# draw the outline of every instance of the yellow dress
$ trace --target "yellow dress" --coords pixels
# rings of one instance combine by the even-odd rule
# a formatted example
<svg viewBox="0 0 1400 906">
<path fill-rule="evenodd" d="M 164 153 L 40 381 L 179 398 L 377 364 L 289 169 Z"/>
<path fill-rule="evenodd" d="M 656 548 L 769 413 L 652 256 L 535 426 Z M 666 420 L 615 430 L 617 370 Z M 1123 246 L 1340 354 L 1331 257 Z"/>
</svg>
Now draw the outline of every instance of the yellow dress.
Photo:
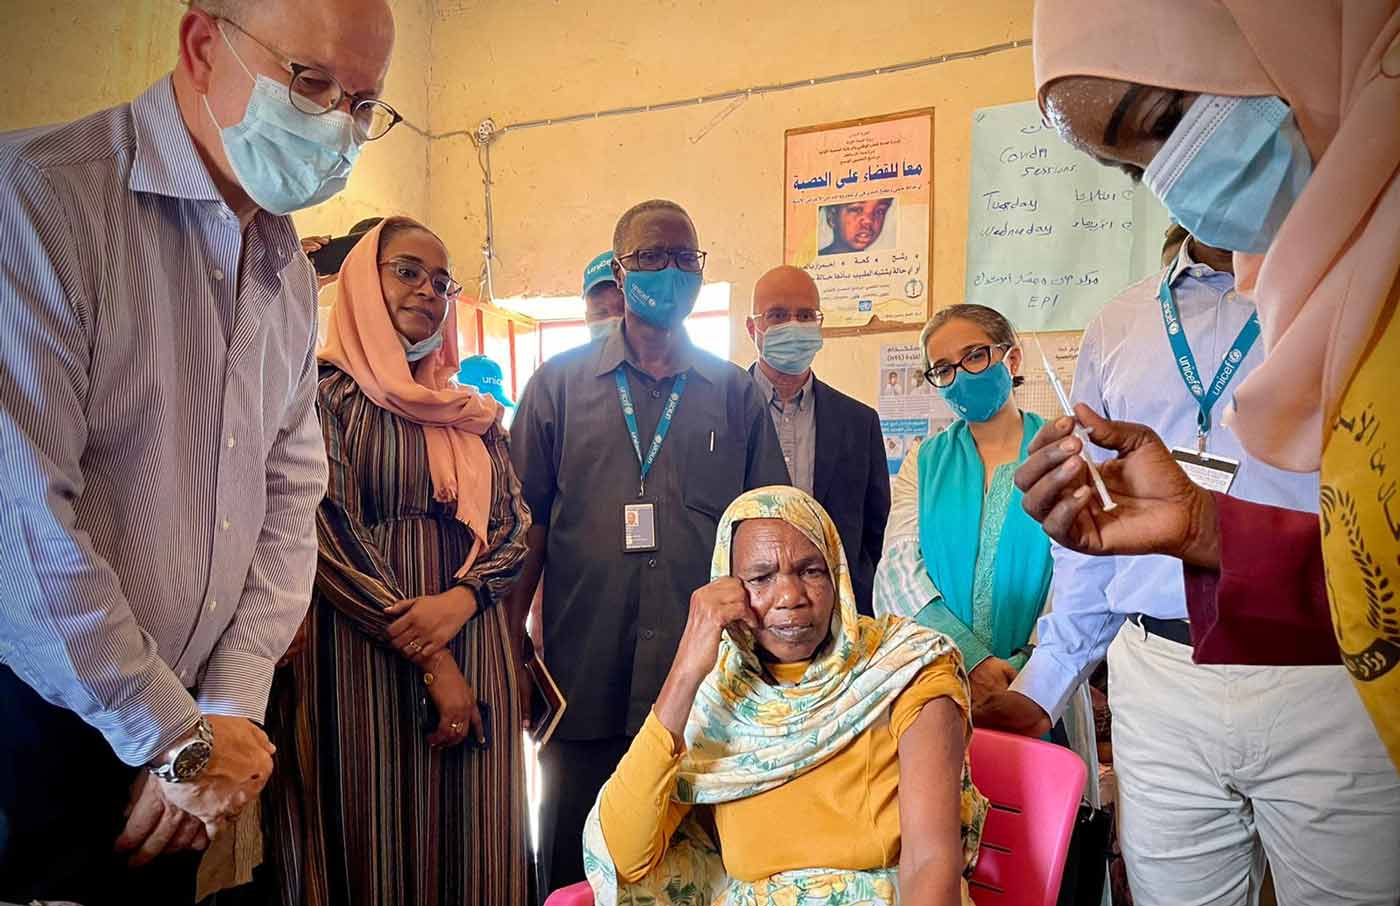
<svg viewBox="0 0 1400 906">
<path fill-rule="evenodd" d="M 1396 403 L 1396 385 L 1400 372 L 1400 319 L 1397 315 L 1398 282 L 1368 351 L 1342 399 L 1337 418 L 1327 436 L 1321 466 L 1322 546 L 1334 626 L 1344 661 L 1394 763 L 1400 767 L 1400 407 Z"/>
<path fill-rule="evenodd" d="M 827 761 L 777 788 L 749 797 L 711 806 L 726 871 L 737 880 L 760 881 L 780 872 L 811 867 L 864 870 L 897 866 L 900 854 L 898 741 L 928 702 L 946 695 L 957 704 L 970 735 L 969 707 L 953 664 L 946 659 L 927 665 L 894 700 L 888 713 Z M 635 883 L 660 862 L 667 842 L 691 807 L 671 799 L 681 755 L 673 750 L 672 737 L 652 712 L 604 790 L 599 805 L 602 831 L 620 880 Z M 808 664 L 768 665 L 777 682 L 788 685 L 800 679 Z M 964 880 L 963 902 L 971 903 Z"/>
</svg>

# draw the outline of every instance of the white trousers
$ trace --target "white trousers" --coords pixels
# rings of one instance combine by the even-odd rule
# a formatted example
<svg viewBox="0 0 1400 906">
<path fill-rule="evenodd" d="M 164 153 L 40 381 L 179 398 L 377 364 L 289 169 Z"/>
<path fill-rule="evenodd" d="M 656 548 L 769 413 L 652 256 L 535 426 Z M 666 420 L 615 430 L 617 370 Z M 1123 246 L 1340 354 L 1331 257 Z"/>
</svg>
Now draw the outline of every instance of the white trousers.
<svg viewBox="0 0 1400 906">
<path fill-rule="evenodd" d="M 1111 644 L 1108 654 L 1115 773 L 1118 778 L 1119 838 L 1136 906 L 1256 906 L 1266 855 L 1280 906 L 1330 906 L 1334 904 L 1400 904 L 1400 780 L 1343 667 L 1222 667 L 1193 665 L 1190 648 L 1145 632 L 1129 621 Z"/>
</svg>

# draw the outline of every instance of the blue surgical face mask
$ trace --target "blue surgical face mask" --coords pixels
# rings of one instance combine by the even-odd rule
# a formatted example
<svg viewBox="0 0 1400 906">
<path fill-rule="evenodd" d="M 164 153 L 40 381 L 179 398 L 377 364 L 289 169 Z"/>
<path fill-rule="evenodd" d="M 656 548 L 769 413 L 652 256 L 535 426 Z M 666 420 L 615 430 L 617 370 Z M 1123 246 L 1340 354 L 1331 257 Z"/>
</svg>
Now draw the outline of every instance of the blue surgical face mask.
<svg viewBox="0 0 1400 906">
<path fill-rule="evenodd" d="M 1012 375 L 1003 360 L 976 374 L 970 374 L 960 368 L 957 372 L 953 384 L 945 388 L 939 388 L 939 393 L 957 415 L 969 422 L 984 422 L 990 420 L 1005 404 L 1012 392 Z"/>
<path fill-rule="evenodd" d="M 589 332 L 591 341 L 605 337 L 617 330 L 622 321 L 622 317 L 609 317 L 588 323 L 587 328 Z"/>
<path fill-rule="evenodd" d="M 404 347 L 407 359 L 410 364 L 415 363 L 429 355 L 441 347 L 444 339 L 440 328 L 437 332 L 421 341 L 414 343 L 402 335 L 398 334 L 401 343 Z"/>
<path fill-rule="evenodd" d="M 702 285 L 701 274 L 682 271 L 673 266 L 659 271 L 627 271 L 624 280 L 624 296 L 627 308 L 647 323 L 662 329 L 671 329 L 680 325 L 693 309 Z"/>
<path fill-rule="evenodd" d="M 816 354 L 823 346 L 820 323 L 807 324 L 791 321 L 784 324 L 768 328 L 764 333 L 758 335 L 760 356 L 777 371 L 790 375 L 800 375 L 808 370 Z"/>
<path fill-rule="evenodd" d="M 1176 219 L 1201 242 L 1218 248 L 1257 254 L 1267 250 L 1287 214 L 1302 191 L 1312 171 L 1311 158 L 1289 107 L 1278 97 L 1236 97 L 1200 95 L 1144 172 L 1143 180 Z"/>
<path fill-rule="evenodd" d="M 336 110 L 315 117 L 294 108 L 286 85 L 262 75 L 253 75 L 219 26 L 220 33 L 233 55 L 255 85 L 242 120 L 231 126 L 219 128 L 225 153 L 243 191 L 256 205 L 272 214 L 282 215 L 321 203 L 343 190 L 361 147 L 354 120 L 344 111 Z M 205 95 L 204 104 L 209 117 L 217 124 Z"/>
</svg>

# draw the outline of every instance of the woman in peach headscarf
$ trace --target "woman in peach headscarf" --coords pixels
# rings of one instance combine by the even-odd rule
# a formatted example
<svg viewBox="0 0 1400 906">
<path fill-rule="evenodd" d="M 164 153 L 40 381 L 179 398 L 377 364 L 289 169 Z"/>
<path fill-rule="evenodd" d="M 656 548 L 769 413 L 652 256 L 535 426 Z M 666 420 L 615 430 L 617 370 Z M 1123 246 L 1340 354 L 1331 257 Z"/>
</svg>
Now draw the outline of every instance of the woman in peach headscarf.
<svg viewBox="0 0 1400 906">
<path fill-rule="evenodd" d="M 1065 425 L 1050 425 L 1022 477 L 1027 503 L 1054 537 L 1071 547 L 1095 553 L 1172 553 L 1221 573 L 1208 602 L 1212 618 L 1226 624 L 1234 612 L 1305 616 L 1320 595 L 1300 599 L 1308 571 L 1289 568 L 1287 583 L 1240 592 L 1236 564 L 1252 556 L 1247 536 L 1254 529 L 1288 537 L 1288 554 L 1274 537 L 1273 558 L 1288 564 L 1324 560 L 1330 612 L 1342 656 L 1395 762 L 1400 765 L 1400 617 L 1393 594 L 1400 585 L 1400 464 L 1400 316 L 1400 3 L 1333 0 L 1158 0 L 1128 4 L 1103 0 L 1041 0 L 1036 9 L 1035 51 L 1040 103 L 1063 137 L 1100 160 L 1139 175 L 1201 241 L 1236 250 L 1238 285 L 1256 300 L 1269 357 L 1236 391 L 1226 420 L 1252 454 L 1273 465 L 1299 471 L 1322 470 L 1321 523 L 1273 511 L 1260 515 L 1228 498 L 1141 482 L 1133 489 L 1149 506 L 1126 506 L 1105 514 L 1089 494 L 1075 496 L 1084 476 L 1051 477 Z M 1121 449 L 1157 456 L 1156 437 L 1126 431 Z M 1132 470 L 1114 470 L 1115 480 L 1132 483 Z"/>
<path fill-rule="evenodd" d="M 439 238 L 414 220 L 391 218 L 365 235 L 346 258 L 322 350 L 318 404 L 330 468 L 328 491 L 317 516 L 320 558 L 305 652 L 294 661 L 301 698 L 295 733 L 296 766 L 305 786 L 270 822 L 292 827 L 290 838 L 267 847 L 281 863 L 283 902 L 322 904 L 525 906 L 528 867 L 520 720 L 505 612 L 497 604 L 519 571 L 529 519 L 510 460 L 498 402 L 449 382 L 458 369 L 455 300 L 460 288 L 450 275 L 447 252 Z M 482 723 L 488 702 L 493 719 Z"/>
<path fill-rule="evenodd" d="M 1199 241 L 1236 251 L 1237 286 L 1255 299 L 1269 357 L 1236 390 L 1226 421 L 1252 455 L 1280 468 L 1321 471 L 1320 518 L 1207 493 L 1187 481 L 1153 431 L 1077 410 L 1098 445 L 1120 451 L 1101 471 L 1119 506 L 1106 513 L 1091 492 L 1066 418 L 1045 427 L 1018 476 L 1026 507 L 1056 540 L 1078 551 L 1100 554 L 1169 553 L 1187 561 L 1187 600 L 1197 663 L 1323 663 L 1293 659 L 1311 650 L 1336 661 L 1336 648 L 1309 644 L 1333 628 L 1344 661 L 1395 764 L 1400 762 L 1400 506 L 1400 318 L 1396 314 L 1400 263 L 1400 2 L 1315 0 L 1039 0 L 1035 25 L 1036 80 L 1042 109 L 1062 137 L 1097 159 L 1140 178 Z M 1331 886 L 1321 882 L 1334 848 L 1309 845 L 1304 834 L 1285 834 L 1269 852 L 1276 872 L 1295 876 L 1280 889 L 1280 902 L 1393 902 L 1397 881 L 1366 858 Z M 1318 759 L 1319 749 L 1295 752 L 1287 800 L 1299 807 L 1318 791 L 1310 785 L 1329 774 L 1352 787 L 1385 780 L 1367 801 L 1393 801 L 1396 775 L 1372 741 L 1362 769 L 1352 756 Z M 1138 855 L 1139 888 L 1168 901 L 1207 856 L 1209 815 L 1201 810 L 1174 858 Z M 1276 734 L 1252 738 L 1249 726 L 1229 726 L 1229 746 L 1245 745 L 1248 775 L 1232 760 L 1221 779 L 1236 791 L 1258 781 Z M 1349 832 L 1353 854 L 1376 853 L 1387 866 L 1400 848 L 1400 826 L 1394 820 Z M 1370 895 L 1340 889 L 1350 875 L 1389 885 Z M 1172 848 L 1161 821 L 1139 836 L 1158 848 Z M 1164 767 L 1148 779 L 1158 799 L 1174 787 Z M 1364 814 L 1335 802 L 1326 824 Z M 1346 701 L 1300 703 L 1335 714 Z M 1208 754 L 1185 751 L 1173 740 L 1177 763 Z M 1125 855 L 1134 835 L 1124 812 Z M 1269 824 L 1265 808 L 1248 818 Z"/>
</svg>

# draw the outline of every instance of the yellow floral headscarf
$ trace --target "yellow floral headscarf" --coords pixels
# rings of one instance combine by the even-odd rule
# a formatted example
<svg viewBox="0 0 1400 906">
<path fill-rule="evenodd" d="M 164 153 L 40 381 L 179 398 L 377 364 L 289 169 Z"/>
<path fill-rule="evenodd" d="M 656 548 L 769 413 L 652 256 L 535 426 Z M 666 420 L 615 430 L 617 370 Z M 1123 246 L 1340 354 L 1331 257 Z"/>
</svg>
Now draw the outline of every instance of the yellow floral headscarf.
<svg viewBox="0 0 1400 906">
<path fill-rule="evenodd" d="M 779 519 L 797 528 L 823 552 L 839 602 L 832 615 L 829 642 L 821 648 L 796 685 L 779 687 L 768 680 L 750 640 L 725 633 L 715 667 L 699 689 L 684 733 L 688 750 L 680 766 L 674 799 L 688 804 L 713 804 L 744 798 L 772 789 L 827 761 L 873 724 L 924 667 L 942 658 L 952 658 L 966 687 L 959 649 L 946 637 L 901 617 L 870 618 L 858 615 L 845 556 L 835 524 L 817 501 L 796 487 L 772 486 L 749 491 L 733 501 L 719 521 L 711 578 L 730 576 L 735 527 L 747 519 Z M 755 886 L 727 878 L 718 851 L 690 815 L 678 830 L 662 863 L 640 882 L 619 887 L 595 804 L 584 834 L 585 866 L 598 906 L 648 901 L 670 906 L 698 903 L 767 904 L 808 901 L 807 892 L 830 884 L 836 874 L 839 882 L 871 893 L 862 903 L 891 903 L 898 879 L 895 868 L 861 872 L 818 869 L 784 873 Z M 963 773 L 963 845 L 965 866 L 971 871 L 988 805 L 972 785 L 965 757 Z"/>
</svg>

